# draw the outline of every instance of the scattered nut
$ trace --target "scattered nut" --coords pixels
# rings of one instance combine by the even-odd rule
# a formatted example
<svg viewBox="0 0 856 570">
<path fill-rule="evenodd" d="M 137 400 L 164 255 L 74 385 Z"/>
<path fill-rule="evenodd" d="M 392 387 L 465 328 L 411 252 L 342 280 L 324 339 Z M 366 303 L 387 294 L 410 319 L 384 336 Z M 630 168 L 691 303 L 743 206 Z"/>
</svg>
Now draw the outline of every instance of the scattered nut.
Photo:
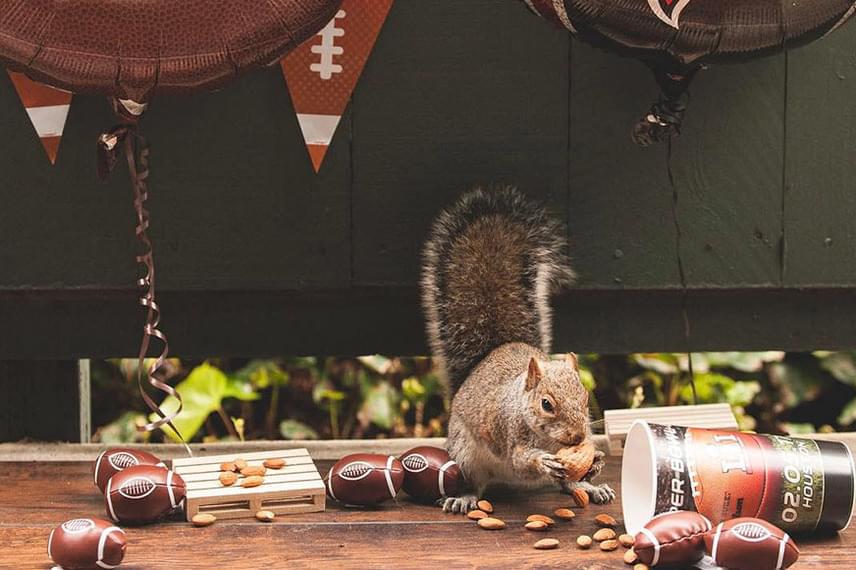
<svg viewBox="0 0 856 570">
<path fill-rule="evenodd" d="M 236 483 L 238 478 L 237 474 L 231 471 L 225 471 L 220 474 L 219 479 L 221 485 L 226 486 L 230 486 Z"/>
<path fill-rule="evenodd" d="M 242 459 L 236 459 L 234 463 L 235 467 L 237 471 L 240 471 L 246 468 L 248 465 L 247 461 L 246 461 Z"/>
<path fill-rule="evenodd" d="M 633 549 L 628 549 L 624 554 L 623 559 L 626 564 L 631 565 L 638 561 L 638 557 Z"/>
<path fill-rule="evenodd" d="M 626 548 L 629 548 L 633 546 L 635 542 L 635 538 L 628 534 L 623 534 L 618 537 L 619 543 Z"/>
<path fill-rule="evenodd" d="M 499 519 L 491 517 L 486 517 L 478 520 L 478 525 L 482 528 L 488 530 L 500 530 L 506 528 L 506 523 Z"/>
<path fill-rule="evenodd" d="M 493 513 L 494 509 L 492 504 L 488 501 L 483 499 L 477 502 L 477 507 L 481 510 L 488 514 Z"/>
<path fill-rule="evenodd" d="M 261 486 L 264 480 L 262 476 L 250 476 L 241 481 L 240 486 L 247 488 Z"/>
<path fill-rule="evenodd" d="M 543 515 L 537 514 L 533 514 L 526 518 L 527 522 L 539 521 L 544 523 L 545 525 L 550 526 L 554 525 L 555 523 L 554 519 Z"/>
<path fill-rule="evenodd" d="M 525 523 L 524 527 L 528 530 L 533 531 L 546 531 L 548 528 L 548 524 L 540 520 L 536 520 Z"/>
<path fill-rule="evenodd" d="M 600 542 L 609 540 L 613 540 L 617 537 L 615 531 L 609 528 L 602 528 L 594 533 L 593 538 L 596 541 Z"/>
<path fill-rule="evenodd" d="M 572 492 L 572 497 L 576 505 L 580 508 L 586 508 L 590 501 L 588 493 L 584 489 L 577 488 Z"/>
<path fill-rule="evenodd" d="M 559 546 L 559 542 L 557 539 L 549 538 L 538 540 L 534 545 L 534 549 L 545 550 L 554 549 Z"/>
<path fill-rule="evenodd" d="M 577 538 L 576 542 L 579 548 L 583 549 L 587 549 L 591 547 L 593 541 L 591 537 L 586 535 L 582 535 Z"/>
<path fill-rule="evenodd" d="M 640 563 L 633 566 L 633 570 L 650 570 L 648 566 L 646 564 Z"/>
<path fill-rule="evenodd" d="M 240 473 L 245 477 L 254 476 L 264 476 L 266 472 L 266 468 L 262 466 L 248 466 L 248 467 L 241 469 Z"/>
<path fill-rule="evenodd" d="M 603 527 L 615 528 L 618 524 L 616 520 L 611 516 L 607 514 L 603 513 L 595 516 L 595 521 L 598 526 Z"/>
<path fill-rule="evenodd" d="M 618 541 L 613 539 L 609 539 L 611 540 L 606 540 L 600 543 L 600 549 L 603 551 L 612 551 L 617 549 L 619 545 Z"/>
<path fill-rule="evenodd" d="M 192 517 L 191 521 L 194 526 L 199 527 L 203 527 L 208 526 L 212 524 L 217 520 L 215 516 L 210 514 L 197 514 Z"/>
<path fill-rule="evenodd" d="M 275 512 L 264 510 L 256 512 L 255 517 L 256 519 L 262 522 L 272 522 L 275 518 Z"/>
<path fill-rule="evenodd" d="M 576 515 L 571 509 L 565 508 L 559 508 L 554 511 L 554 515 L 558 518 L 565 520 L 569 520 L 573 519 Z"/>
<path fill-rule="evenodd" d="M 266 459 L 263 463 L 264 467 L 271 469 L 281 469 L 287 465 L 286 460 L 279 458 L 274 459 Z"/>
<path fill-rule="evenodd" d="M 238 471 L 234 462 L 227 462 L 225 463 L 221 463 L 220 468 L 221 471 L 227 472 L 231 472 Z"/>
<path fill-rule="evenodd" d="M 488 515 L 484 511 L 476 509 L 467 513 L 467 517 L 472 520 L 479 520 L 487 517 Z"/>
<path fill-rule="evenodd" d="M 557 459 L 564 465 L 567 479 L 571 481 L 579 481 L 589 472 L 592 466 L 595 456 L 596 449 L 592 442 L 587 440 L 574 447 L 560 449 L 556 454 Z"/>
</svg>

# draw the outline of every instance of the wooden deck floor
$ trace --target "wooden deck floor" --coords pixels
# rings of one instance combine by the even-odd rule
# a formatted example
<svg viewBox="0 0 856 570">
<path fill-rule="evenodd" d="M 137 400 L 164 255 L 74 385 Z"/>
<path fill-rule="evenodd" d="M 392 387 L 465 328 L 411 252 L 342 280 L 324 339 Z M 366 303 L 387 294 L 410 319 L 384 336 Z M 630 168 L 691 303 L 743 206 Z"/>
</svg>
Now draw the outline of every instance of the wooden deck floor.
<svg viewBox="0 0 856 570">
<path fill-rule="evenodd" d="M 545 567 L 589 569 L 628 568 L 622 561 L 623 549 L 610 553 L 577 550 L 575 540 L 578 535 L 594 532 L 593 516 L 606 511 L 621 520 L 619 502 L 607 507 L 592 506 L 584 510 L 574 508 L 578 517 L 570 522 L 560 522 L 548 533 L 535 533 L 522 529 L 522 521 L 531 513 L 551 514 L 556 507 L 570 506 L 569 498 L 549 489 L 532 494 L 489 497 L 495 505 L 496 515 L 509 523 L 505 531 L 483 531 L 464 517 L 445 514 L 435 507 L 414 505 L 404 497 L 374 510 L 345 509 L 330 501 L 327 512 L 278 518 L 273 524 L 221 521 L 208 528 L 195 528 L 178 518 L 156 525 L 127 529 L 129 544 L 123 570 L 246 568 L 458 568 L 483 567 L 498 568 Z M 67 519 L 84 516 L 106 517 L 101 496 L 90 480 L 90 464 L 82 462 L 0 463 L 0 569 L 48 569 L 52 566 L 46 555 L 46 541 L 52 527 Z M 856 556 L 856 528 L 837 535 L 797 540 L 803 554 L 795 568 L 853 567 Z M 545 536 L 560 539 L 560 548 L 553 551 L 535 551 L 532 543 Z M 612 459 L 605 472 L 605 479 L 616 487 L 620 462 Z M 318 463 L 323 474 L 332 462 L 325 460 Z"/>
</svg>

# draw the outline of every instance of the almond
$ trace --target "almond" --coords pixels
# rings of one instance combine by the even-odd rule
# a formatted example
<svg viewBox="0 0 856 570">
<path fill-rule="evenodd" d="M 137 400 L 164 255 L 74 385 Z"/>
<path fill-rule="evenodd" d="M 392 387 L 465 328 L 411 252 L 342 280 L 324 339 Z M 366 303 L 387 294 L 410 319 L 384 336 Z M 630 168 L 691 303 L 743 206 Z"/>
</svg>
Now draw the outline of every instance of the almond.
<svg viewBox="0 0 856 570">
<path fill-rule="evenodd" d="M 565 508 L 559 508 L 554 511 L 554 515 L 558 518 L 565 520 L 569 520 L 573 519 L 576 515 L 571 509 Z"/>
<path fill-rule="evenodd" d="M 488 514 L 493 513 L 494 509 L 492 504 L 486 500 L 481 500 L 477 502 L 477 507 L 481 510 Z"/>
<path fill-rule="evenodd" d="M 506 523 L 499 519 L 491 517 L 486 517 L 478 520 L 478 525 L 482 528 L 488 530 L 500 530 L 506 528 Z"/>
<path fill-rule="evenodd" d="M 248 464 L 246 460 L 240 459 L 236 459 L 234 463 L 235 467 L 237 471 L 240 471 L 248 467 Z"/>
<path fill-rule="evenodd" d="M 613 540 L 616 538 L 616 534 L 614 530 L 607 528 L 602 528 L 595 532 L 592 538 L 596 541 L 600 542 L 608 540 Z"/>
<path fill-rule="evenodd" d="M 264 481 L 263 477 L 259 476 L 250 476 L 241 481 L 240 485 L 245 488 L 256 487 L 262 485 Z"/>
<path fill-rule="evenodd" d="M 633 566 L 633 570 L 650 570 L 648 566 L 646 564 L 640 563 Z"/>
<path fill-rule="evenodd" d="M 584 489 L 577 488 L 572 492 L 572 497 L 576 505 L 581 508 L 586 508 L 590 501 L 588 493 Z"/>
<path fill-rule="evenodd" d="M 546 525 L 551 526 L 555 524 L 555 520 L 551 518 L 544 515 L 537 514 L 533 514 L 526 518 L 527 522 L 531 522 L 535 521 L 542 522 Z"/>
<path fill-rule="evenodd" d="M 598 526 L 604 527 L 615 528 L 618 524 L 614 517 L 604 513 L 595 516 L 595 521 Z"/>
<path fill-rule="evenodd" d="M 217 520 L 215 516 L 210 514 L 197 514 L 192 517 L 191 521 L 194 526 L 199 527 L 203 527 L 208 526 L 212 524 Z"/>
<path fill-rule="evenodd" d="M 624 554 L 623 559 L 626 564 L 631 565 L 637 562 L 638 558 L 633 549 L 628 549 Z"/>
<path fill-rule="evenodd" d="M 587 549 L 591 547 L 593 541 L 591 537 L 586 535 L 582 535 L 577 538 L 576 542 L 579 548 L 583 549 Z"/>
<path fill-rule="evenodd" d="M 226 486 L 230 486 L 236 483 L 238 478 L 237 474 L 231 471 L 225 471 L 220 474 L 219 479 L 221 485 Z"/>
<path fill-rule="evenodd" d="M 271 469 L 281 469 L 287 465 L 286 461 L 281 458 L 276 458 L 274 459 L 266 459 L 263 463 L 264 467 Z"/>
<path fill-rule="evenodd" d="M 240 474 L 246 477 L 253 476 L 264 476 L 266 472 L 266 468 L 262 466 L 249 466 L 240 470 Z"/>
<path fill-rule="evenodd" d="M 231 472 L 238 471 L 234 462 L 228 462 L 226 463 L 221 463 L 220 468 L 221 471 L 227 472 Z"/>
<path fill-rule="evenodd" d="M 271 511 L 263 510 L 259 510 L 255 515 L 256 519 L 262 522 L 272 522 L 275 518 L 275 514 Z"/>
<path fill-rule="evenodd" d="M 619 544 L 617 540 L 612 539 L 610 540 L 606 540 L 600 543 L 600 549 L 603 551 L 612 551 L 618 548 Z"/>
<path fill-rule="evenodd" d="M 545 550 L 554 549 L 559 546 L 559 542 L 557 539 L 549 538 L 538 540 L 534 545 L 534 549 Z"/>
<path fill-rule="evenodd" d="M 472 520 L 478 520 L 488 517 L 487 513 L 481 510 L 474 510 L 467 513 L 467 517 Z"/>
<path fill-rule="evenodd" d="M 544 522 L 539 520 L 536 520 L 525 523 L 524 527 L 528 530 L 533 531 L 544 531 L 548 529 L 548 525 Z"/>
<path fill-rule="evenodd" d="M 635 543 L 635 538 L 628 534 L 623 534 L 618 537 L 619 543 L 626 548 L 632 547 Z"/>
</svg>

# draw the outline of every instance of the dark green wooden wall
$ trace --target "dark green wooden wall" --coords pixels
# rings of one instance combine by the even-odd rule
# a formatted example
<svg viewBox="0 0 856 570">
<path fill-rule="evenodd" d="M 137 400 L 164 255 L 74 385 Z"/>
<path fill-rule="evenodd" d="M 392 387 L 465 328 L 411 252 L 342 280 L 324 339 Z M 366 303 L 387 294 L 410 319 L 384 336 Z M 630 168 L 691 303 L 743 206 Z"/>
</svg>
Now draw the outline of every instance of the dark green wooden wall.
<svg viewBox="0 0 856 570">
<path fill-rule="evenodd" d="M 152 145 L 151 208 L 165 328 L 178 355 L 304 353 L 425 352 L 415 286 L 420 245 L 435 212 L 473 184 L 493 181 L 515 183 L 567 220 L 580 286 L 557 302 L 557 349 L 596 351 L 856 347 L 856 24 L 804 49 L 738 66 L 714 67 L 698 75 L 683 136 L 668 147 L 637 148 L 630 140 L 629 127 L 656 97 L 655 84 L 642 64 L 587 47 L 531 15 L 520 2 L 487 0 L 397 0 L 319 175 L 313 172 L 280 71 L 275 68 L 249 76 L 220 93 L 155 100 L 142 125 Z M 112 122 L 107 103 L 99 98 L 75 98 L 56 166 L 51 168 L 6 75 L 0 73 L 0 359 L 132 355 L 137 347 L 141 315 L 134 299 L 133 210 L 124 171 L 102 186 L 94 178 L 94 138 Z"/>
</svg>

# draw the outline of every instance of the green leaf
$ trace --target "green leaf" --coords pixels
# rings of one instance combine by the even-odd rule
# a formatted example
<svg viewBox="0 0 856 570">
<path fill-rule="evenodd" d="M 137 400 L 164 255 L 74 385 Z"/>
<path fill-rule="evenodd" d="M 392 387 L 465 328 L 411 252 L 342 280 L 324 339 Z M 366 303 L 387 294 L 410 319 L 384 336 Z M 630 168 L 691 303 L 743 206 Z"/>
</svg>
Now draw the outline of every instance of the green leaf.
<svg viewBox="0 0 856 570">
<path fill-rule="evenodd" d="M 235 378 L 251 384 L 258 389 L 264 389 L 270 386 L 275 385 L 283 386 L 288 384 L 289 380 L 289 375 L 275 361 L 269 360 L 252 360 L 235 374 Z"/>
<path fill-rule="evenodd" d="M 591 392 L 595 389 L 596 385 L 594 376 L 590 370 L 581 366 L 579 370 L 580 381 L 583 386 L 587 391 Z"/>
<path fill-rule="evenodd" d="M 768 368 L 768 373 L 772 383 L 780 389 L 782 403 L 789 408 L 794 407 L 803 402 L 814 400 L 831 381 L 826 375 L 817 373 L 816 369 L 812 370 L 784 362 L 772 363 Z"/>
<path fill-rule="evenodd" d="M 839 415 L 838 420 L 839 425 L 844 426 L 848 426 L 856 422 L 856 399 L 853 399 L 845 406 Z"/>
<path fill-rule="evenodd" d="M 810 423 L 783 423 L 782 426 L 786 432 L 790 435 L 797 435 L 814 434 L 816 431 L 814 425 Z"/>
<path fill-rule="evenodd" d="M 365 425 L 372 423 L 384 429 L 391 429 L 397 417 L 399 394 L 389 382 L 380 382 L 370 389 L 358 414 L 360 421 Z"/>
<path fill-rule="evenodd" d="M 742 380 L 734 383 L 731 387 L 726 389 L 726 400 L 732 406 L 744 407 L 750 404 L 761 391 L 761 386 L 759 382 L 754 380 Z"/>
<path fill-rule="evenodd" d="M 402 381 L 402 391 L 404 396 L 408 401 L 416 403 L 424 401 L 426 398 L 427 392 L 425 388 L 417 377 L 410 377 Z"/>
<path fill-rule="evenodd" d="M 305 440 L 309 439 L 314 440 L 319 438 L 318 433 L 307 425 L 296 420 L 287 419 L 279 423 L 279 431 L 283 438 L 290 440 Z"/>
<path fill-rule="evenodd" d="M 141 432 L 136 428 L 145 424 L 146 420 L 145 415 L 130 411 L 125 413 L 112 422 L 98 429 L 93 440 L 103 443 L 113 445 L 118 444 L 144 442 L 148 440 L 149 432 Z"/>
<path fill-rule="evenodd" d="M 744 372 L 756 372 L 761 371 L 765 363 L 780 362 L 784 357 L 786 353 L 779 351 L 769 351 L 765 352 L 713 352 L 705 353 L 711 367 L 722 368 L 732 368 Z"/>
<path fill-rule="evenodd" d="M 854 354 L 850 352 L 830 352 L 819 358 L 821 368 L 827 371 L 838 380 L 852 386 L 856 386 L 856 361 L 854 361 Z"/>
<path fill-rule="evenodd" d="M 357 358 L 363 365 L 381 375 L 385 375 L 389 373 L 393 365 L 393 361 L 386 357 L 379 355 L 369 355 L 367 356 L 361 356 Z"/>
<path fill-rule="evenodd" d="M 172 422 L 187 441 L 192 440 L 202 426 L 209 415 L 219 409 L 226 394 L 228 380 L 225 374 L 217 368 L 205 363 L 195 368 L 186 379 L 177 385 L 176 389 L 183 399 L 183 408 L 180 414 Z M 178 408 L 178 402 L 173 396 L 168 396 L 161 405 L 161 409 L 167 414 L 173 414 Z M 177 437 L 168 427 L 163 430 L 171 439 L 178 441 Z M 150 422 L 158 419 L 157 414 L 150 414 Z"/>
<path fill-rule="evenodd" d="M 237 378 L 232 377 L 228 377 L 226 386 L 224 390 L 223 397 L 235 398 L 242 401 L 251 401 L 258 400 L 260 396 L 255 389 L 253 383 L 243 381 Z"/>
<path fill-rule="evenodd" d="M 667 353 L 643 353 L 639 354 L 635 354 L 631 357 L 636 364 L 648 370 L 652 370 L 660 374 L 674 374 L 679 371 L 678 360 L 673 354 Z"/>
</svg>

